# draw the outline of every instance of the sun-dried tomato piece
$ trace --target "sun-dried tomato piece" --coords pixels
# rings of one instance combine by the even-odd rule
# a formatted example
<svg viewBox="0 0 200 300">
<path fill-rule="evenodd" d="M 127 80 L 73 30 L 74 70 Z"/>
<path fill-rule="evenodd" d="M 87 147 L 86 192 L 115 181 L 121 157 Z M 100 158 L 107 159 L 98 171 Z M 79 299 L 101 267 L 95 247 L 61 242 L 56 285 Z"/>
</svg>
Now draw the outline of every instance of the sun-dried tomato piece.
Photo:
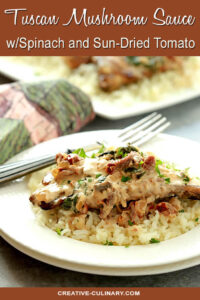
<svg viewBox="0 0 200 300">
<path fill-rule="evenodd" d="M 116 164 L 114 163 L 109 163 L 107 166 L 106 171 L 108 174 L 112 174 L 116 166 Z"/>
</svg>

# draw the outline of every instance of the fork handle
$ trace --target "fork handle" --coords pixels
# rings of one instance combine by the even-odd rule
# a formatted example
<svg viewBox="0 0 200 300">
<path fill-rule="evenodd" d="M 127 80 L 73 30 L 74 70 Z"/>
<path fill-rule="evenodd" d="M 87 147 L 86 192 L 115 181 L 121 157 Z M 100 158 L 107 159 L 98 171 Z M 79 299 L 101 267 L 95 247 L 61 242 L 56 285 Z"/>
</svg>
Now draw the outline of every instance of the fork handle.
<svg viewBox="0 0 200 300">
<path fill-rule="evenodd" d="M 55 163 L 56 163 L 55 156 L 56 155 L 50 155 L 48 156 L 43 156 L 39 158 L 30 159 L 30 160 L 21 161 L 5 165 L 0 167 L 0 183 L 2 183 L 16 179 L 35 171 L 39 170 L 45 167 L 47 167 Z"/>
<path fill-rule="evenodd" d="M 0 166 L 0 183 L 4 183 L 21 177 L 26 175 L 34 171 L 36 171 L 49 166 L 56 163 L 56 154 L 52 155 L 47 155 L 31 159 L 25 160 L 20 161 L 18 162 L 7 164 Z M 99 149 L 100 145 L 96 143 L 95 144 L 91 144 L 84 147 L 82 148 L 87 152 Z M 70 152 L 74 150 L 69 150 L 65 152 L 71 151 Z"/>
</svg>

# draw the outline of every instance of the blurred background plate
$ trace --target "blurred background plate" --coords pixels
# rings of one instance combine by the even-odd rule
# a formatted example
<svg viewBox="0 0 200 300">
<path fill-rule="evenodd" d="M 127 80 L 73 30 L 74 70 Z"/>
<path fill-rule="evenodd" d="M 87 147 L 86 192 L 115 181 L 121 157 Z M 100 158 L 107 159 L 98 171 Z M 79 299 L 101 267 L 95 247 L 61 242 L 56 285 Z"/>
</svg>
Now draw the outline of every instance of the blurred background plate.
<svg viewBox="0 0 200 300">
<path fill-rule="evenodd" d="M 187 87 L 180 89 L 174 89 L 171 93 L 170 91 L 161 96 L 159 100 L 151 101 L 144 99 L 143 101 L 139 101 L 133 98 L 132 104 L 130 106 L 130 100 L 127 106 L 126 104 L 126 100 L 120 101 L 118 100 L 114 102 L 106 100 L 106 94 L 105 92 L 103 101 L 98 96 L 91 96 L 95 112 L 100 116 L 108 119 L 115 120 L 138 115 L 172 106 L 188 101 L 192 100 L 200 95 L 200 82 L 194 86 L 196 87 Z M 58 74 L 58 70 L 62 69 L 62 64 L 64 64 L 61 57 L 55 57 L 53 58 L 50 66 L 48 66 L 48 57 L 38 57 L 38 63 L 31 63 L 30 57 L 28 57 L 23 60 L 23 58 L 5 57 L 0 57 L 0 72 L 4 75 L 15 80 L 29 81 L 35 81 L 47 79 L 56 79 L 62 77 L 67 78 L 69 74 L 63 71 L 59 72 L 62 76 Z M 192 80 L 199 80 L 195 74 L 191 74 L 190 79 L 193 76 Z M 124 92 L 127 87 L 123 87 Z M 73 79 L 69 81 L 73 83 Z M 114 95 L 117 95 L 117 90 Z M 85 91 L 87 94 L 87 87 Z"/>
</svg>

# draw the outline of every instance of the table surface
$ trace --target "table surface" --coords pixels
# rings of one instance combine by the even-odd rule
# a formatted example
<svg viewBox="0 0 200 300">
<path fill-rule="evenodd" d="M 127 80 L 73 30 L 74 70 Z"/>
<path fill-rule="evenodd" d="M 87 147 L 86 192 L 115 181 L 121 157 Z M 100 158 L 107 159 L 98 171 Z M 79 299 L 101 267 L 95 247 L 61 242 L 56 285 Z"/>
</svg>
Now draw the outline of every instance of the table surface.
<svg viewBox="0 0 200 300">
<path fill-rule="evenodd" d="M 61 269 L 41 262 L 31 258 L 18 251 L 0 237 L 0 286 L 3 287 L 86 287 L 102 287 L 106 286 L 113 287 L 200 287 L 200 265 L 184 270 L 159 275 L 147 276 L 111 277 L 85 274 Z M 172 125 L 165 131 L 167 133 L 188 138 L 200 142 L 200 97 L 191 101 L 161 110 L 161 113 L 168 118 Z M 87 131 L 105 129 L 119 129 L 124 127 L 141 118 L 143 116 L 139 116 L 116 121 L 108 120 L 98 117 L 91 123 L 86 126 L 82 131 Z M 9 80 L 0 75 L 0 84 L 9 82 Z"/>
</svg>

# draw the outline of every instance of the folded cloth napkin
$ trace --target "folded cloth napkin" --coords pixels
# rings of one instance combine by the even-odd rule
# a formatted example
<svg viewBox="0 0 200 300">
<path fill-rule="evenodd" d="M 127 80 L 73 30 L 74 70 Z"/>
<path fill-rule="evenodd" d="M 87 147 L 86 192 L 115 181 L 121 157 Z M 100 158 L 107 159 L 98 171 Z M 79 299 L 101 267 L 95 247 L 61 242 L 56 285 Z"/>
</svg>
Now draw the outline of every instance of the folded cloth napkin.
<svg viewBox="0 0 200 300">
<path fill-rule="evenodd" d="M 91 102 L 88 96 L 79 89 L 69 83 L 64 79 L 29 83 L 24 83 L 20 82 L 16 83 L 2 85 L 0 89 L 0 163 L 3 163 L 14 155 L 22 151 L 31 146 L 56 137 L 66 134 L 78 131 L 95 117 Z"/>
</svg>

